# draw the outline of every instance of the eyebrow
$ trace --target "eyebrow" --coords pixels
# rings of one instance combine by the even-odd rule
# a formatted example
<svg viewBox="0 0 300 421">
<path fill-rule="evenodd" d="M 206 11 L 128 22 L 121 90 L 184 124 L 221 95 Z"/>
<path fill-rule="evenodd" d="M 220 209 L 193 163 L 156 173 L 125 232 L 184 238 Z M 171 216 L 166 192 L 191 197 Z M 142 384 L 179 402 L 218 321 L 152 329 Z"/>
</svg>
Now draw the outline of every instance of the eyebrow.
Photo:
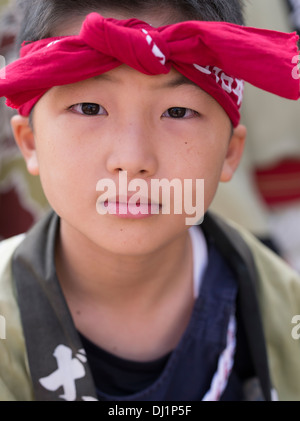
<svg viewBox="0 0 300 421">
<path fill-rule="evenodd" d="M 198 85 L 183 75 L 179 74 L 180 75 L 176 75 L 173 79 L 167 81 L 160 84 L 155 85 L 154 88 L 160 90 L 160 89 L 175 88 L 184 85 L 190 85 L 195 87 L 199 89 L 201 89 Z M 107 73 L 103 73 L 94 77 L 94 79 L 106 80 L 110 82 L 119 82 L 119 80 L 112 77 L 108 74 Z"/>
<path fill-rule="evenodd" d="M 158 86 L 159 89 L 164 88 L 169 88 L 178 87 L 184 85 L 191 85 L 196 87 L 199 88 L 199 86 L 197 85 L 192 81 L 186 77 L 182 75 L 179 75 L 173 79 L 161 84 L 161 85 Z"/>
</svg>

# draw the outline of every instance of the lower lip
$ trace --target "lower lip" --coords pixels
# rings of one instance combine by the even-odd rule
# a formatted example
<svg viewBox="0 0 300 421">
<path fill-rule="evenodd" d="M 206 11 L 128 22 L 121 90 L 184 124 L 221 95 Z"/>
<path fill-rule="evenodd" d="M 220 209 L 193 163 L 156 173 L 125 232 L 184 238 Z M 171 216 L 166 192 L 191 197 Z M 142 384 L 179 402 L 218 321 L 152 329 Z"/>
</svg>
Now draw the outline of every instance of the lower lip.
<svg viewBox="0 0 300 421">
<path fill-rule="evenodd" d="M 115 202 L 117 203 L 109 202 L 102 205 L 106 208 L 108 214 L 115 215 L 121 218 L 130 219 L 141 219 L 148 218 L 159 213 L 161 207 L 159 205 L 143 204 L 136 205 L 136 204 L 132 205 L 127 203 L 123 203 Z"/>
</svg>

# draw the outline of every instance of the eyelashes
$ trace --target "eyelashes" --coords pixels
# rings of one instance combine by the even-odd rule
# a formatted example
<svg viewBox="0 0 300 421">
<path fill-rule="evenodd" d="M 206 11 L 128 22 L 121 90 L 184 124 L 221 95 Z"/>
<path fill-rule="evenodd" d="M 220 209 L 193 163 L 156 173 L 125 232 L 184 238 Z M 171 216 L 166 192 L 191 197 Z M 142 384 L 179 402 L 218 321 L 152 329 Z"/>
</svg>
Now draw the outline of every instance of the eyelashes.
<svg viewBox="0 0 300 421">
<path fill-rule="evenodd" d="M 105 108 L 98 104 L 94 103 L 78 103 L 68 108 L 69 110 L 82 115 L 91 116 L 104 115 L 108 115 L 107 110 L 106 112 Z"/>
<path fill-rule="evenodd" d="M 176 119 L 189 118 L 190 118 L 201 115 L 199 113 L 191 109 L 182 107 L 171 107 L 173 108 L 169 108 L 162 116 L 164 117 Z"/>
<path fill-rule="evenodd" d="M 68 108 L 72 112 L 87 116 L 98 116 L 103 115 L 107 117 L 108 113 L 104 107 L 99 104 L 86 102 L 82 103 L 75 104 Z M 170 107 L 160 116 L 164 118 L 177 119 L 185 119 L 200 116 L 198 112 L 189 108 L 183 107 Z"/>
</svg>

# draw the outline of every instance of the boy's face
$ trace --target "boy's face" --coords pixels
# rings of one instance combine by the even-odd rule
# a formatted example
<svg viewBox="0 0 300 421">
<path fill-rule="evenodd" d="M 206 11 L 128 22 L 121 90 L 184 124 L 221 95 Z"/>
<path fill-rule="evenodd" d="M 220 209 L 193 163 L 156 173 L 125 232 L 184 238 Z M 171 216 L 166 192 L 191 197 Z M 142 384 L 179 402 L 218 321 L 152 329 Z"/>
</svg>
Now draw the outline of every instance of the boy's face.
<svg viewBox="0 0 300 421">
<path fill-rule="evenodd" d="M 45 193 L 53 209 L 61 216 L 63 229 L 78 240 L 85 239 L 109 251 L 120 254 L 140 254 L 152 252 L 186 231 L 187 213 L 175 214 L 172 205 L 170 214 L 162 214 L 162 207 L 167 198 L 160 195 L 160 213 L 144 215 L 140 218 L 130 214 L 99 214 L 96 209 L 98 198 L 105 191 L 96 191 L 98 180 L 108 179 L 115 184 L 117 195 L 120 181 L 119 174 L 126 171 L 128 183 L 133 180 L 143 180 L 148 186 L 148 199 L 151 200 L 151 181 L 165 179 L 170 180 L 179 179 L 183 187 L 186 180 L 193 180 L 193 204 L 197 199 L 195 179 L 204 179 L 204 211 L 208 209 L 216 191 L 219 181 L 228 181 L 237 167 L 242 152 L 245 133 L 244 127 L 240 126 L 232 132 L 231 123 L 226 113 L 214 99 L 173 69 L 168 75 L 148 76 L 123 65 L 105 74 L 79 83 L 52 88 L 36 104 L 33 116 L 33 131 L 28 124 L 28 119 L 19 116 L 14 118 L 12 123 L 16 139 L 25 157 L 29 171 L 40 176 Z M 125 198 L 119 198 L 119 202 L 124 202 Z"/>
</svg>

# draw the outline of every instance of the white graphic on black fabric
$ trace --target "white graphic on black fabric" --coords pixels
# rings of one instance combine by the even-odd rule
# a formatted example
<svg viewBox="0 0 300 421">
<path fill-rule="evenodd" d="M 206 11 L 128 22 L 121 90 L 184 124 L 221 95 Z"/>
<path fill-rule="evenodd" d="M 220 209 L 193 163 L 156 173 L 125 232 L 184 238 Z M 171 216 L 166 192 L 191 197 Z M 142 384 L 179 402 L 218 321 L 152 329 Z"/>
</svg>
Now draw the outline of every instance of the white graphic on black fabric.
<svg viewBox="0 0 300 421">
<path fill-rule="evenodd" d="M 84 364 L 87 360 L 84 349 L 79 350 L 75 358 L 73 358 L 71 349 L 64 345 L 58 345 L 53 354 L 57 361 L 58 369 L 46 377 L 41 378 L 39 381 L 44 388 L 53 392 L 63 386 L 64 394 L 58 396 L 67 401 L 72 401 L 76 400 L 76 387 L 75 382 L 76 380 L 84 377 L 86 373 L 85 371 Z"/>
</svg>

